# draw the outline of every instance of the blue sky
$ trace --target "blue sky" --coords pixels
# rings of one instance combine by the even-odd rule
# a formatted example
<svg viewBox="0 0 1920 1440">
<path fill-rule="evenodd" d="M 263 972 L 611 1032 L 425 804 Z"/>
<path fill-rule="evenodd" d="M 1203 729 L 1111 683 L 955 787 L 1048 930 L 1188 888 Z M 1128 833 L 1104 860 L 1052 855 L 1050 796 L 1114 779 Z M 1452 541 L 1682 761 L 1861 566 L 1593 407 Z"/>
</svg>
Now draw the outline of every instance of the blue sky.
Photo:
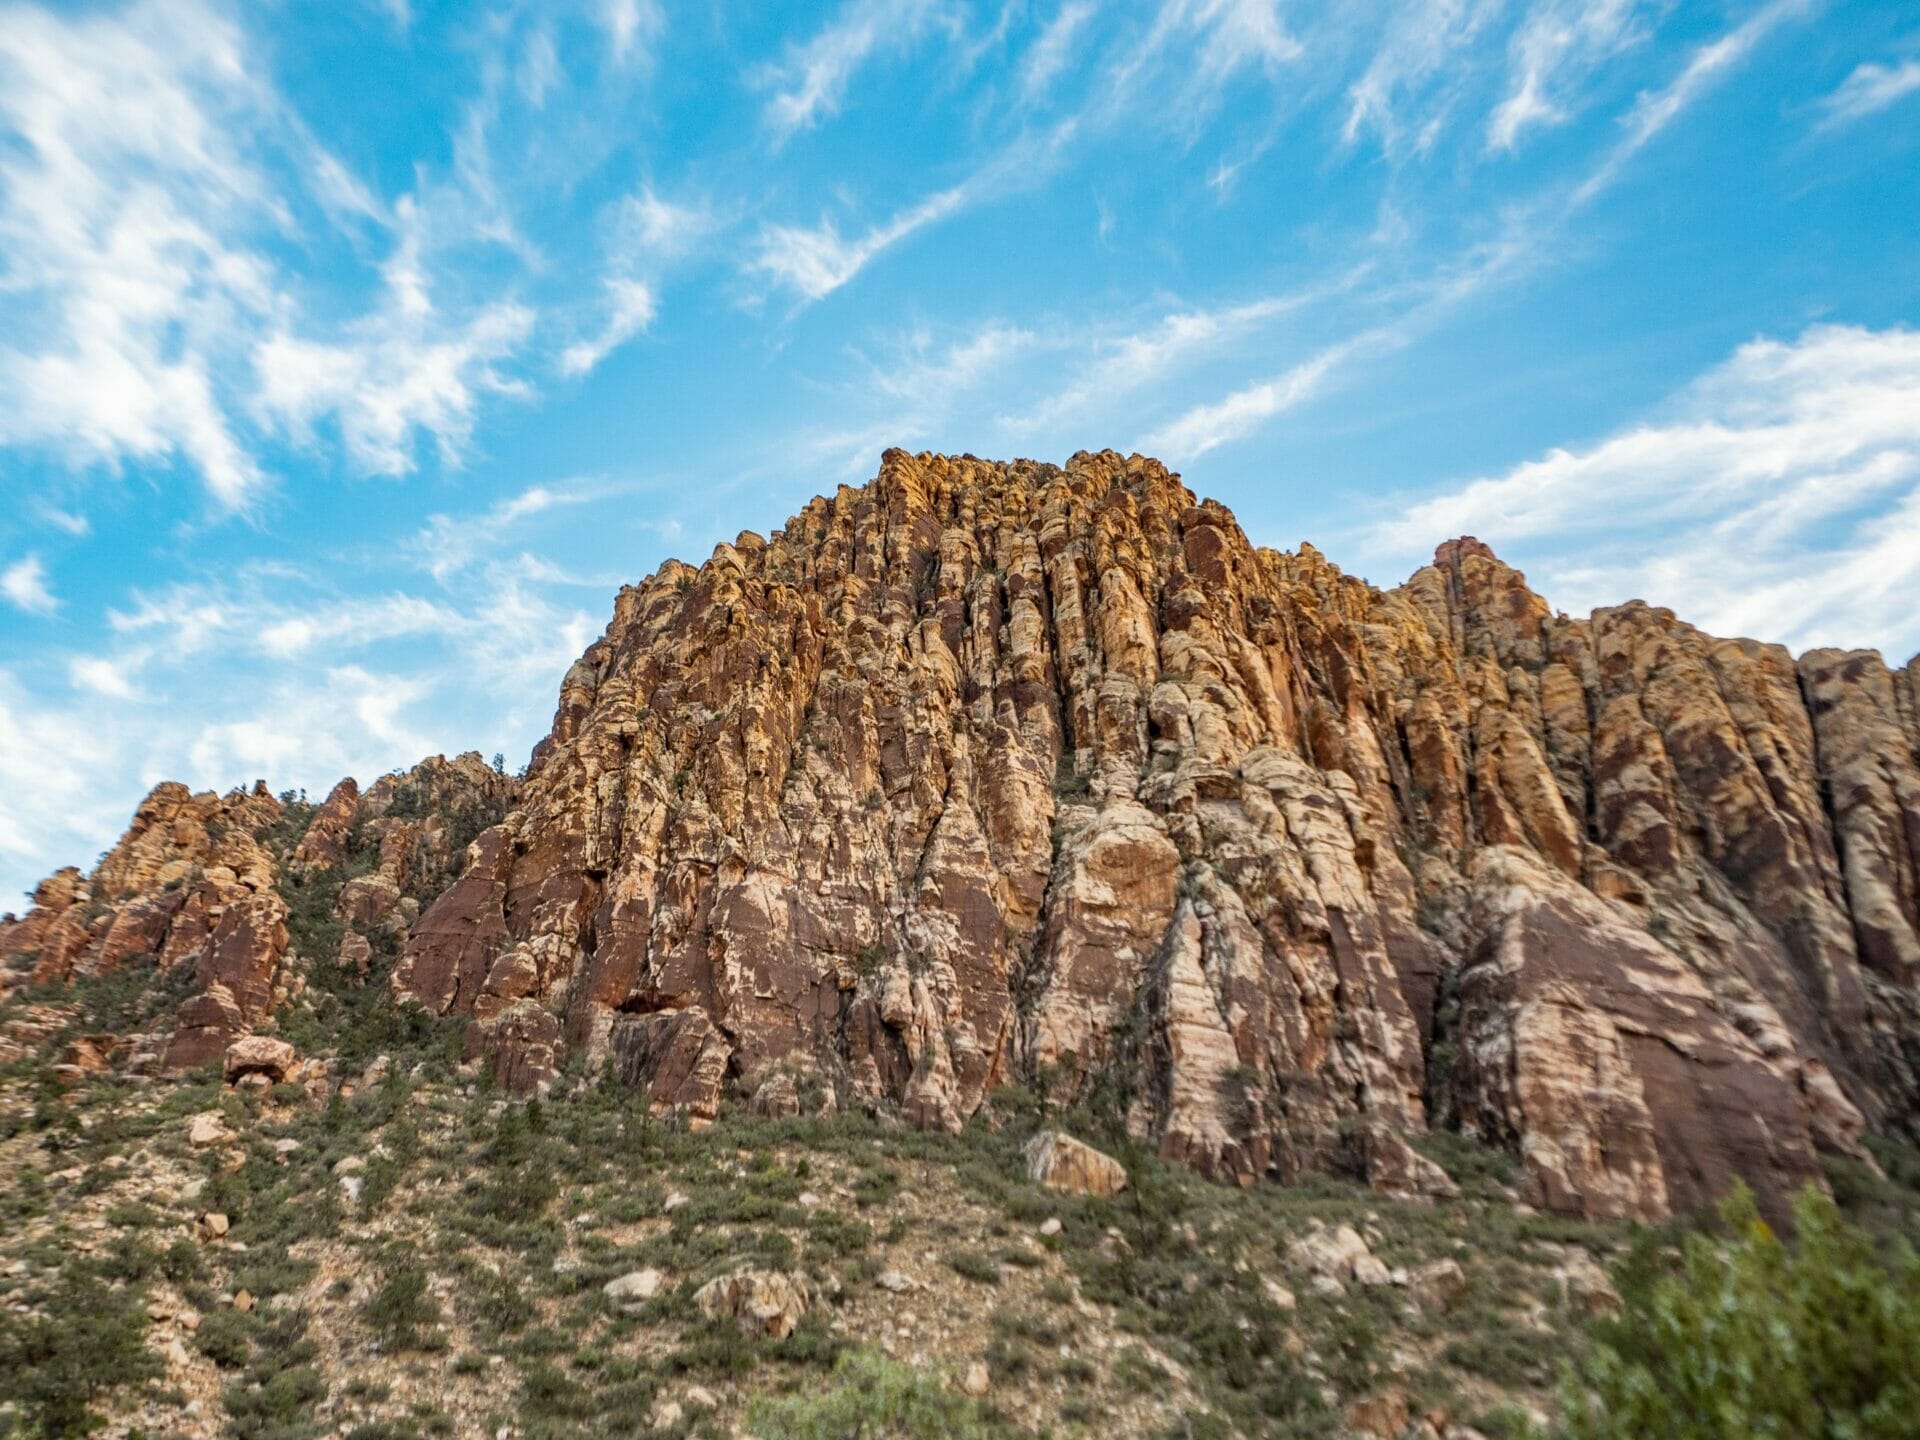
<svg viewBox="0 0 1920 1440">
<path fill-rule="evenodd" d="M 1393 585 L 1456 532 L 1486 538 L 1569 613 L 1642 595 L 1724 633 L 1878 647 L 1898 662 L 1920 639 L 1920 2 L 1421 0 L 1316 6 L 1273 0 L 839 0 L 835 3 L 251 3 L 0 4 L 0 806 L 0 908 L 56 864 L 92 861 L 155 779 L 310 788 L 470 747 L 521 763 L 546 725 L 562 671 L 606 621 L 615 587 L 746 528 L 769 531 L 813 494 L 870 476 L 885 445 L 1061 460 L 1081 447 L 1155 452 L 1275 547 L 1310 540 L 1348 569 Z"/>
</svg>

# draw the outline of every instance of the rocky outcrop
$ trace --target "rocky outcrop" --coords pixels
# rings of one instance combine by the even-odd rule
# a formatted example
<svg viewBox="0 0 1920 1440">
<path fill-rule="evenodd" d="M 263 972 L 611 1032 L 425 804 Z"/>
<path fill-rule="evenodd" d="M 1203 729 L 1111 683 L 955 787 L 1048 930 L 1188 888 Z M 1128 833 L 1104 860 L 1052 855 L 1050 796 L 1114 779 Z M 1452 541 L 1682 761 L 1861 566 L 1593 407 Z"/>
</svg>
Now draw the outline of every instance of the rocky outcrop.
<svg viewBox="0 0 1920 1440">
<path fill-rule="evenodd" d="M 702 1124 L 730 1093 L 773 1116 L 854 1103 L 948 1130 L 966 1124 L 1008 1080 L 1122 1117 L 1136 1138 L 1224 1180 L 1343 1170 L 1382 1190 L 1444 1198 L 1452 1184 L 1419 1150 L 1428 1128 L 1461 1127 L 1513 1151 L 1530 1201 L 1563 1213 L 1651 1218 L 1704 1204 L 1742 1177 L 1771 1205 L 1873 1129 L 1920 1133 L 1920 706 L 1914 666 L 1893 672 L 1876 656 L 1715 639 L 1640 601 L 1573 619 L 1557 614 L 1482 543 L 1462 537 L 1392 591 L 1343 575 L 1309 545 L 1289 554 L 1252 546 L 1229 513 L 1147 458 L 1082 453 L 1064 467 L 888 452 L 873 483 L 814 501 L 769 538 L 745 531 L 697 568 L 674 562 L 619 595 L 607 631 L 571 669 L 524 782 L 463 757 L 327 797 L 288 854 L 299 885 L 338 884 L 339 962 L 366 969 L 394 954 L 394 996 L 471 1022 L 466 1037 L 511 1087 L 540 1089 L 570 1055 L 649 1091 L 654 1108 Z M 271 1007 L 272 879 L 154 814 L 96 875 L 57 874 L 0 945 L 58 976 L 134 955 L 192 954 L 206 972 L 180 1033 L 230 1036 Z"/>
<path fill-rule="evenodd" d="M 1081 1195 L 1110 1196 L 1125 1188 L 1128 1181 L 1124 1167 L 1111 1156 L 1058 1131 L 1041 1131 L 1027 1146 L 1024 1154 L 1029 1178 L 1044 1187 Z"/>
<path fill-rule="evenodd" d="M 0 919 L 0 993 L 12 983 L 43 985 L 90 980 L 135 967 L 151 968 L 186 994 L 171 1011 L 154 1017 L 168 1029 L 124 1050 L 128 1062 L 184 1071 L 218 1061 L 259 1028 L 272 1026 L 276 1009 L 303 987 L 305 963 L 337 956 L 298 955 L 289 927 L 290 905 L 306 886 L 319 885 L 338 895 L 331 908 L 347 927 L 343 950 L 356 941 L 370 959 L 373 935 L 395 956 L 423 898 L 437 894 L 464 861 L 465 843 L 504 812 L 517 784 L 469 753 L 451 761 L 436 756 L 406 773 L 381 777 L 363 797 L 353 779 L 343 780 L 318 807 L 270 794 L 264 782 L 222 796 L 170 782 L 157 786 L 138 809 L 129 830 L 89 875 L 65 869 L 40 884 L 26 916 Z M 340 870 L 365 869 L 341 884 Z"/>
<path fill-rule="evenodd" d="M 99 977 L 135 965 L 156 966 L 183 978 L 193 991 L 163 1052 L 169 1068 L 191 1068 L 218 1059 L 230 1042 L 266 1016 L 282 991 L 287 940 L 285 903 L 277 892 L 278 867 L 256 837 L 280 819 L 284 806 L 261 785 L 220 796 L 169 782 L 157 786 L 140 806 L 128 831 L 88 877 L 64 870 L 39 886 L 27 916 L 0 924 L 0 951 L 16 974 L 23 960 L 31 983 L 44 984 Z"/>
<path fill-rule="evenodd" d="M 1116 1100 L 1139 1136 L 1222 1178 L 1347 1168 L 1388 1189 L 1445 1194 L 1448 1182 L 1407 1143 L 1433 1124 L 1459 1124 L 1515 1150 L 1536 1203 L 1577 1214 L 1654 1216 L 1707 1202 L 1738 1175 L 1772 1195 L 1817 1176 L 1820 1151 L 1856 1154 L 1864 1127 L 1915 1125 L 1916 732 L 1912 679 L 1877 660 L 1714 639 L 1643 603 L 1566 619 L 1477 541 L 1455 540 L 1397 591 L 1344 577 L 1312 549 L 1265 551 L 1153 461 L 1099 453 L 1058 468 L 894 452 L 870 486 L 815 501 L 769 538 L 745 532 L 697 569 L 674 563 L 619 596 L 608 631 L 571 670 L 521 801 L 412 931 L 395 990 L 439 1013 L 468 1013 L 503 1076 L 537 1087 L 574 1047 L 651 1086 L 655 1107 L 699 1117 L 798 1054 L 855 1104 L 894 1105 L 919 1125 L 958 1126 L 1006 1079 L 1036 1081 L 1056 1100 Z"/>
<path fill-rule="evenodd" d="M 709 1281 L 694 1293 L 693 1302 L 701 1314 L 711 1319 L 733 1318 L 745 1334 L 779 1339 L 788 1337 L 815 1302 L 812 1284 L 804 1275 L 780 1271 L 745 1269 L 733 1272 Z"/>
</svg>

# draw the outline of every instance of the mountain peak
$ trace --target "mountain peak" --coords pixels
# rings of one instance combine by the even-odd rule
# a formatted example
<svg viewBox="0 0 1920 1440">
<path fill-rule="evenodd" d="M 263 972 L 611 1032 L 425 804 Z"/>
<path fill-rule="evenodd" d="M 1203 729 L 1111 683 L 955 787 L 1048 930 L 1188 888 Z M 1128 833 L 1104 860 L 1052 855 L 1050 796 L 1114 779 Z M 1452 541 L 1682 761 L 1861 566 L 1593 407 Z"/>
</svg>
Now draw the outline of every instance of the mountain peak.
<svg viewBox="0 0 1920 1440">
<path fill-rule="evenodd" d="M 292 807 L 261 793 L 152 800 L 97 882 L 50 883 L 0 938 L 14 975 L 50 979 L 148 965 L 191 976 L 193 995 L 126 1062 L 154 1069 L 199 1064 L 248 1034 L 288 1029 L 320 974 L 390 988 L 394 1002 L 467 1021 L 466 1043 L 510 1088 L 548 1088 L 571 1058 L 646 1086 L 654 1108 L 700 1125 L 731 1095 L 769 1114 L 830 1103 L 957 1130 L 1014 1079 L 1063 1106 L 1123 1099 L 1128 1126 L 1205 1174 L 1242 1180 L 1338 1170 L 1405 1194 L 1448 1184 L 1408 1143 L 1433 1127 L 1459 1127 L 1515 1151 L 1533 1204 L 1584 1217 L 1652 1219 L 1709 1204 L 1738 1177 L 1770 1206 L 1916 1100 L 1914 1077 L 1892 1061 L 1916 1036 L 1894 994 L 1920 971 L 1914 856 L 1883 838 L 1920 824 L 1912 673 L 1725 644 L 1637 607 L 1559 618 L 1472 536 L 1439 545 L 1435 567 L 1388 591 L 1337 575 L 1308 545 L 1295 556 L 1254 548 L 1230 513 L 1148 457 L 1081 451 L 1063 466 L 890 450 L 870 485 L 817 498 L 768 536 L 747 529 L 696 570 L 674 562 L 619 595 L 612 624 L 566 676 L 553 726 L 523 781 L 464 756 Z"/>
</svg>

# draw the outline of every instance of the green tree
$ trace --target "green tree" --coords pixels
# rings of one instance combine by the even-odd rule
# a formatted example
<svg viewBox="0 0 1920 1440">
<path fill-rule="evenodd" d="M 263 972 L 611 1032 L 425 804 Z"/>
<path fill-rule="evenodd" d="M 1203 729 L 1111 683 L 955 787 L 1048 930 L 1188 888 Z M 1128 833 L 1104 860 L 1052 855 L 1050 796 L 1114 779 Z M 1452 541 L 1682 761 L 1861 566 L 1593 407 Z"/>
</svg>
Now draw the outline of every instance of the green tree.
<svg viewBox="0 0 1920 1440">
<path fill-rule="evenodd" d="M 1795 1239 L 1784 1243 L 1758 1215 L 1751 1194 L 1741 1188 L 1722 1207 L 1730 1238 L 1690 1237 L 1678 1271 L 1625 1285 L 1623 1314 L 1597 1328 L 1594 1345 L 1575 1364 L 1562 1389 L 1560 1429 L 1571 1440 L 1901 1440 L 1920 1436 L 1920 1260 L 1904 1239 L 1877 1253 L 1873 1239 L 1844 1219 L 1830 1199 L 1809 1187 L 1794 1201 Z"/>
</svg>

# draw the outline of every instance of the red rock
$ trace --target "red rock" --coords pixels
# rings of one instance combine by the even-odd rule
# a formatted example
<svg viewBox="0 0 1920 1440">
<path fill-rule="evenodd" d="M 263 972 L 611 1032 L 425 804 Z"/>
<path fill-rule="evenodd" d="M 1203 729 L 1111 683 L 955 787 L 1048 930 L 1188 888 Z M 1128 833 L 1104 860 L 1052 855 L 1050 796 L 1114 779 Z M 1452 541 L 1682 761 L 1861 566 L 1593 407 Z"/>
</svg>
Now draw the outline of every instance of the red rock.
<svg viewBox="0 0 1920 1440">
<path fill-rule="evenodd" d="M 524 782 L 460 755 L 329 796 L 289 863 L 324 867 L 350 836 L 379 846 L 377 867 L 341 895 L 360 959 L 406 928 L 395 997 L 472 1020 L 468 1040 L 514 1088 L 539 1088 L 576 1049 L 697 1124 L 735 1087 L 773 1114 L 796 1102 L 778 1076 L 813 1072 L 838 1103 L 891 1108 L 921 1126 L 957 1129 L 1009 1078 L 1043 1085 L 1058 1103 L 1117 1094 L 1137 1132 L 1167 1155 L 1234 1182 L 1338 1168 L 1391 1192 L 1445 1196 L 1446 1182 L 1406 1142 L 1431 1125 L 1461 1126 L 1513 1150 L 1533 1202 L 1574 1214 L 1652 1218 L 1709 1203 L 1738 1176 L 1772 1209 L 1830 1153 L 1864 1157 L 1860 1137 L 1920 1111 L 1920 670 L 1890 671 L 1877 656 L 1715 639 L 1642 602 L 1560 617 L 1483 543 L 1461 537 L 1393 591 L 1344 576 L 1317 551 L 1255 548 L 1228 513 L 1146 458 L 1081 453 L 1062 468 L 888 451 L 872 484 L 815 500 L 766 540 L 750 534 L 619 592 L 608 628 L 571 669 Z M 62 871 L 0 935 L 11 973 L 58 979 L 133 962 L 189 966 L 203 994 L 183 1008 L 168 1062 L 199 1064 L 260 1022 L 303 959 L 289 954 L 266 835 L 281 811 L 262 789 L 216 798 L 162 785 L 93 876 Z"/>
</svg>

